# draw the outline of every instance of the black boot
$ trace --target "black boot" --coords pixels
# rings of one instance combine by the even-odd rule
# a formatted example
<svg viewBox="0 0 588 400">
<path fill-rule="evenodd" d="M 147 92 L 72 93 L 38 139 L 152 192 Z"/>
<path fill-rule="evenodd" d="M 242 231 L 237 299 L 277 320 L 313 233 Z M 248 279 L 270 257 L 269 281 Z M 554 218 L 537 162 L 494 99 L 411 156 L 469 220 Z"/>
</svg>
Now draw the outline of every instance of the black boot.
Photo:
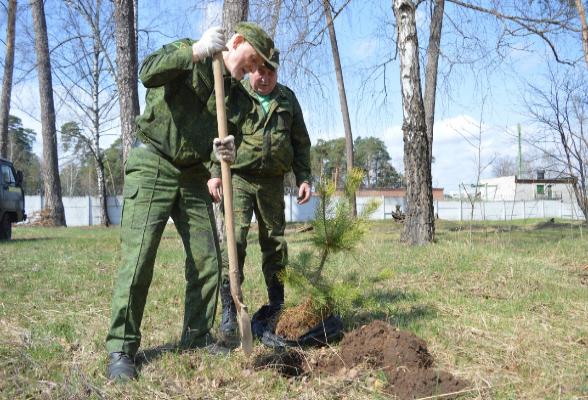
<svg viewBox="0 0 588 400">
<path fill-rule="evenodd" d="M 281 282 L 276 282 L 267 288 L 269 304 L 275 306 L 280 305 L 281 307 L 284 303 L 284 286 Z"/>
<path fill-rule="evenodd" d="M 274 315 L 280 312 L 283 306 L 284 302 L 284 284 L 277 282 L 279 283 L 275 283 L 267 289 L 269 301 L 269 306 L 271 310 L 271 314 Z"/>
<path fill-rule="evenodd" d="M 120 381 L 135 379 L 137 378 L 137 372 L 135 366 L 134 357 L 126 353 L 122 352 L 113 352 L 109 354 L 108 377 L 109 380 L 122 380 Z"/>
<path fill-rule="evenodd" d="M 220 327 L 220 335 L 223 342 L 233 342 L 239 340 L 236 308 L 231 295 L 229 282 L 222 284 L 220 288 L 220 295 L 222 307 L 222 315 Z"/>
</svg>

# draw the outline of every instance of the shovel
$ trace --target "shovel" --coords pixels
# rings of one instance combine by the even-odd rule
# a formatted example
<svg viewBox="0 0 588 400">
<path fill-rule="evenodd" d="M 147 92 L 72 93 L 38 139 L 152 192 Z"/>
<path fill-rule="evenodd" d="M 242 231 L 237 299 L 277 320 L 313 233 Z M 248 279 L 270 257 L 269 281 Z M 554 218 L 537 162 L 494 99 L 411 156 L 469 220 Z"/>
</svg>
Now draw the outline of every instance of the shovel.
<svg viewBox="0 0 588 400">
<path fill-rule="evenodd" d="M 229 263 L 229 277 L 231 294 L 236 307 L 238 323 L 241 337 L 241 345 L 244 353 L 247 357 L 251 354 L 253 349 L 251 325 L 251 320 L 248 314 L 247 307 L 243 302 L 243 297 L 240 284 L 238 266 L 237 251 L 234 226 L 232 181 L 230 167 L 227 162 L 221 160 L 222 185 L 224 205 L 224 212 L 227 240 L 227 244 Z M 216 107 L 219 138 L 224 139 L 228 134 L 225 104 L 224 84 L 222 66 L 223 64 L 222 53 L 217 53 L 213 59 L 213 70 L 216 96 Z"/>
</svg>

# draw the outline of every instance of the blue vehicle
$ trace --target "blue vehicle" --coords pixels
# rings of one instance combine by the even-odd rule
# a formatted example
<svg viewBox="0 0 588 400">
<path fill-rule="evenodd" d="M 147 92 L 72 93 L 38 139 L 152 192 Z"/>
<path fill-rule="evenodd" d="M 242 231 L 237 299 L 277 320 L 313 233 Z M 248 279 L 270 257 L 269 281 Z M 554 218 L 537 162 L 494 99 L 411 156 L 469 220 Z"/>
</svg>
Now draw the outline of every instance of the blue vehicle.
<svg viewBox="0 0 588 400">
<path fill-rule="evenodd" d="M 23 179 L 23 175 L 21 171 L 16 171 L 11 161 L 0 158 L 0 240 L 10 240 L 12 235 L 12 224 L 26 219 L 25 208 L 25 201 L 24 192 L 22 188 Z"/>
</svg>

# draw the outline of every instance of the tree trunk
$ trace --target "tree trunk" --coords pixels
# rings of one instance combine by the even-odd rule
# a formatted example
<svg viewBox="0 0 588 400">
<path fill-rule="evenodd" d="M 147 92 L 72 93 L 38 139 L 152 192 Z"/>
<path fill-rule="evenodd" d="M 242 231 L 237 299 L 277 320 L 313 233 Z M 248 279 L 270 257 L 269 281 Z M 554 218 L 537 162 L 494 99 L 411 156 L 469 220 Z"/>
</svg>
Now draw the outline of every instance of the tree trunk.
<svg viewBox="0 0 588 400">
<path fill-rule="evenodd" d="M 427 50 L 425 78 L 425 92 L 424 103 L 426 127 L 427 131 L 427 136 L 429 143 L 429 163 L 432 164 L 432 152 L 434 119 L 437 81 L 438 73 L 438 62 L 440 51 L 440 46 L 442 26 L 444 13 L 444 4 L 445 0 L 436 0 L 431 20 L 429 42 Z"/>
<path fill-rule="evenodd" d="M 575 4 L 578 12 L 581 23 L 582 29 L 582 42 L 585 60 L 588 67 L 588 25 L 586 17 L 585 10 L 582 0 L 575 0 Z"/>
<path fill-rule="evenodd" d="M 6 158 L 9 139 L 8 136 L 8 124 L 10 109 L 11 95 L 13 75 L 15 44 L 15 27 L 17 0 L 9 0 L 8 5 L 8 15 L 6 39 L 6 53 L 4 65 L 4 74 L 2 88 L 2 92 L 0 100 L 0 157 Z"/>
<path fill-rule="evenodd" d="M 346 144 L 346 150 L 347 174 L 350 174 L 353 168 L 354 163 L 353 156 L 353 141 L 350 120 L 342 70 L 335 30 L 331 12 L 331 8 L 329 0 L 323 0 L 323 6 L 328 27 L 330 40 L 335 68 L 336 76 L 344 127 Z M 352 207 L 352 213 L 355 218 L 357 215 L 357 210 L 355 192 L 350 200 Z"/>
<path fill-rule="evenodd" d="M 407 205 L 403 236 L 403 240 L 412 245 L 421 245 L 431 242 L 434 238 L 434 217 L 432 195 L 431 165 L 429 161 L 429 146 L 426 129 L 425 114 L 420 83 L 418 49 L 418 43 L 415 18 L 415 7 L 411 0 L 394 0 L 393 7 L 398 29 L 398 44 L 400 59 L 400 67 L 403 115 L 404 162 L 406 183 L 406 197 Z"/>
<path fill-rule="evenodd" d="M 58 164 L 56 127 L 55 122 L 55 113 L 50 60 L 49 53 L 47 31 L 43 0 L 31 0 L 30 4 L 32 12 L 35 35 L 35 45 L 37 60 L 37 68 L 39 83 L 43 147 L 43 168 L 45 207 L 52 223 L 57 226 L 65 226 L 66 224 L 61 192 L 61 188 Z"/>
<path fill-rule="evenodd" d="M 140 111 L 138 92 L 138 62 L 135 26 L 135 17 L 134 0 L 114 0 L 114 7 L 116 43 L 117 83 L 119 95 L 119 100 L 123 156 L 123 170 L 136 133 L 136 128 L 135 119 Z"/>
<path fill-rule="evenodd" d="M 97 154 L 96 163 L 97 189 L 99 198 L 100 210 L 100 216 L 101 224 L 106 227 L 110 226 L 110 221 L 107 210 L 107 200 L 104 169 L 104 164 L 101 155 Z"/>
<path fill-rule="evenodd" d="M 234 31 L 234 27 L 240 22 L 248 20 L 249 6 L 249 0 L 224 0 L 223 7 L 223 26 L 225 30 L 227 40 L 233 35 Z"/>
</svg>

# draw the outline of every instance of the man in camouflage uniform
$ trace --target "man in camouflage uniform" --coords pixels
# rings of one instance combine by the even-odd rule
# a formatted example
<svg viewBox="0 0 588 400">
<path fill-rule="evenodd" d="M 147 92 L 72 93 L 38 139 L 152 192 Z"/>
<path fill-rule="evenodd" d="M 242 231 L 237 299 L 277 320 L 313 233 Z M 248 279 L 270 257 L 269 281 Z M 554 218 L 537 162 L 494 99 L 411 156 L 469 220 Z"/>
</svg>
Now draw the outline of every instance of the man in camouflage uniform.
<svg viewBox="0 0 588 400">
<path fill-rule="evenodd" d="M 285 228 L 284 175 L 293 169 L 299 191 L 298 204 L 304 204 L 310 199 L 310 150 L 311 144 L 300 106 L 293 91 L 277 82 L 277 69 L 279 62 L 279 52 L 275 50 L 270 61 L 249 75 L 249 80 L 241 81 L 248 97 L 254 102 L 254 109 L 247 115 L 242 127 L 242 137 L 238 139 L 236 161 L 231 165 L 235 227 L 240 278 L 243 282 L 243 268 L 246 255 L 247 237 L 254 212 L 259 228 L 259 241 L 262 252 L 262 269 L 267 289 L 271 313 L 279 312 L 284 302 L 284 286 L 277 276 L 287 263 L 287 245 L 284 235 Z M 220 293 L 223 310 L 220 331 L 225 341 L 235 340 L 237 332 L 236 310 L 230 293 L 226 247 L 223 247 L 223 269 Z M 220 202 L 220 167 L 215 163 L 207 186 L 214 200 Z"/>
<path fill-rule="evenodd" d="M 123 211 L 121 226 L 121 246 L 122 262 L 115 284 L 112 302 L 112 319 L 106 342 L 109 358 L 108 377 L 125 379 L 137 377 L 134 361 L 141 339 L 140 327 L 148 291 L 152 279 L 155 257 L 161 237 L 170 215 L 181 237 L 186 254 L 185 267 L 186 288 L 183 330 L 180 343 L 182 347 L 204 346 L 210 341 L 208 334 L 214 320 L 220 273 L 220 252 L 214 224 L 210 197 L 206 185 L 210 175 L 203 163 L 210 159 L 213 140 L 216 135 L 216 120 L 206 107 L 213 95 L 214 83 L 211 55 L 221 51 L 226 70 L 225 79 L 230 121 L 237 124 L 252 105 L 241 96 L 235 96 L 235 90 L 242 90 L 239 80 L 247 73 L 255 71 L 269 57 L 274 46 L 271 39 L 258 25 L 243 23 L 236 26 L 236 33 L 226 45 L 223 28 L 210 28 L 199 41 L 186 39 L 174 42 L 149 55 L 141 65 L 140 78 L 147 90 L 145 111 L 138 119 L 138 138 L 126 162 Z M 225 142 L 215 138 L 215 155 L 229 162 L 234 159 L 234 141 L 230 136 Z"/>
</svg>

